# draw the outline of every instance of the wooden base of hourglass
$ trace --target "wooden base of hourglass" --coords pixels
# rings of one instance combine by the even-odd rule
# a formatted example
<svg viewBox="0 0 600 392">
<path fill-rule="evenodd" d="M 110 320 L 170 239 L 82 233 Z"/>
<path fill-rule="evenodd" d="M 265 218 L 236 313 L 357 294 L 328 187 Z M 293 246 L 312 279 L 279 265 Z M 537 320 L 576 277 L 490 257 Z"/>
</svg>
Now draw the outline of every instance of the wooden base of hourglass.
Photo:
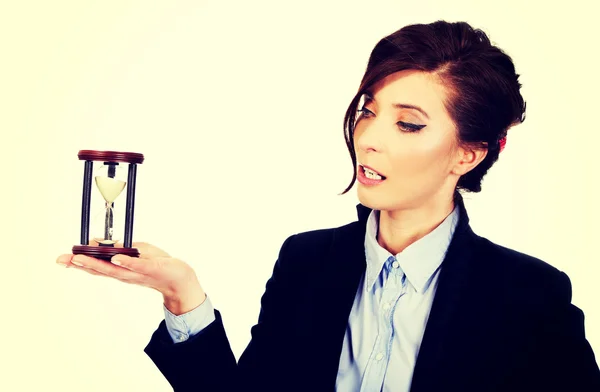
<svg viewBox="0 0 600 392">
<path fill-rule="evenodd" d="M 110 247 L 106 246 L 97 246 L 75 245 L 72 249 L 72 254 L 81 254 L 103 260 L 110 261 L 112 257 L 118 254 L 123 254 L 132 257 L 140 257 L 139 251 L 135 248 Z"/>
</svg>

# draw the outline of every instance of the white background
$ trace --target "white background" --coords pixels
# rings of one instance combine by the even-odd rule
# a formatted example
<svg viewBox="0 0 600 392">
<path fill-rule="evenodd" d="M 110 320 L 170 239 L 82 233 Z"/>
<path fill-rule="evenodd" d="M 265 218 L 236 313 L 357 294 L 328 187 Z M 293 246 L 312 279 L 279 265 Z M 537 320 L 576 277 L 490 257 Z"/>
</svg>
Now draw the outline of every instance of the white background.
<svg viewBox="0 0 600 392">
<path fill-rule="evenodd" d="M 597 239 L 600 210 L 597 203 L 598 157 L 597 92 L 599 88 L 596 20 L 592 19 L 591 1 L 570 1 L 559 8 L 546 2 L 502 1 L 495 2 L 461 1 L 239 1 L 103 1 L 5 2 L 0 7 L 0 125 L 2 153 L 2 248 L 3 254 L 0 368 L 0 390 L 167 391 L 171 388 L 143 350 L 163 316 L 161 296 L 157 292 L 55 266 L 55 258 L 78 243 L 83 165 L 76 157 L 79 149 L 105 149 L 141 152 L 147 158 L 138 171 L 134 240 L 151 242 L 192 265 L 223 319 L 234 351 L 238 357 L 250 339 L 250 327 L 256 322 L 262 293 L 283 239 L 296 232 L 342 225 L 355 219 L 356 192 L 338 196 L 351 179 L 351 163 L 343 141 L 342 122 L 347 105 L 356 91 L 372 48 L 381 38 L 409 23 L 464 20 L 482 29 L 513 58 L 520 73 L 528 111 L 526 123 L 511 130 L 506 149 L 485 180 L 482 193 L 466 197 L 474 231 L 496 242 L 540 258 L 569 274 L 574 287 L 573 302 L 585 311 L 588 338 L 596 352 L 600 352 L 600 322 Z"/>
</svg>

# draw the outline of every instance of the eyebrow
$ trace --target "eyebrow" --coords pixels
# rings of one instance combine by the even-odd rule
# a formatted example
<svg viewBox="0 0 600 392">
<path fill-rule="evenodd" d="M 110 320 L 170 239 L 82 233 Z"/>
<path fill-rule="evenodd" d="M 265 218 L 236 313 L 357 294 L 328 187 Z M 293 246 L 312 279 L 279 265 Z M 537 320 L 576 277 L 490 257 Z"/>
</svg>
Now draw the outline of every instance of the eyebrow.
<svg viewBox="0 0 600 392">
<path fill-rule="evenodd" d="M 424 115 L 427 119 L 430 119 L 429 115 L 420 107 L 416 105 L 400 103 L 394 103 L 393 106 L 394 108 L 403 109 L 413 109 L 418 111 Z M 373 96 L 369 92 L 365 93 L 365 97 L 366 101 L 375 101 Z"/>
</svg>

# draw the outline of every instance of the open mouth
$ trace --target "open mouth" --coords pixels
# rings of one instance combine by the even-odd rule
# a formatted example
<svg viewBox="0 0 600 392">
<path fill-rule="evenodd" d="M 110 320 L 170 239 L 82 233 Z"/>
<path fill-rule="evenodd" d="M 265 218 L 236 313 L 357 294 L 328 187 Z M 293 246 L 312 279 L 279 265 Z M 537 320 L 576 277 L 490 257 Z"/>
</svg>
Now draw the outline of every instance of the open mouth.
<svg viewBox="0 0 600 392">
<path fill-rule="evenodd" d="M 370 168 L 363 165 L 360 165 L 360 169 L 365 176 L 366 178 L 374 180 L 384 180 L 387 178 L 386 177 L 377 172 Z"/>
</svg>

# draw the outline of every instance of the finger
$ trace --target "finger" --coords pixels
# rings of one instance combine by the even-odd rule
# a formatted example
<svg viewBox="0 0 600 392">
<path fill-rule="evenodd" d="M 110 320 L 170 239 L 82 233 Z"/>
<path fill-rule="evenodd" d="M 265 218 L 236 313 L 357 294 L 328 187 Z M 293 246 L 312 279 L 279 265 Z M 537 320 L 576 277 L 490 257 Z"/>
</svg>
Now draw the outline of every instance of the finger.
<svg viewBox="0 0 600 392">
<path fill-rule="evenodd" d="M 61 265 L 68 266 L 70 263 L 71 265 L 71 260 L 73 256 L 73 254 L 62 254 L 64 255 L 60 255 L 56 260 L 56 263 Z"/>
<path fill-rule="evenodd" d="M 80 267 L 76 265 L 72 265 L 71 268 L 83 271 L 91 275 L 104 277 L 107 278 L 111 278 L 130 284 L 138 284 L 138 282 L 133 280 L 129 280 L 123 277 L 110 276 L 86 267 Z"/>
<path fill-rule="evenodd" d="M 137 257 L 133 257 L 122 254 L 118 254 L 111 258 L 111 263 L 124 269 L 147 276 L 151 275 L 155 269 L 156 263 L 153 259 L 147 258 Z"/>
<path fill-rule="evenodd" d="M 145 277 L 136 272 L 131 271 L 127 269 L 119 267 L 111 263 L 91 257 L 83 255 L 76 255 L 72 258 L 71 263 L 78 267 L 97 272 L 102 275 L 115 278 L 120 280 L 135 281 L 143 281 Z"/>
</svg>

